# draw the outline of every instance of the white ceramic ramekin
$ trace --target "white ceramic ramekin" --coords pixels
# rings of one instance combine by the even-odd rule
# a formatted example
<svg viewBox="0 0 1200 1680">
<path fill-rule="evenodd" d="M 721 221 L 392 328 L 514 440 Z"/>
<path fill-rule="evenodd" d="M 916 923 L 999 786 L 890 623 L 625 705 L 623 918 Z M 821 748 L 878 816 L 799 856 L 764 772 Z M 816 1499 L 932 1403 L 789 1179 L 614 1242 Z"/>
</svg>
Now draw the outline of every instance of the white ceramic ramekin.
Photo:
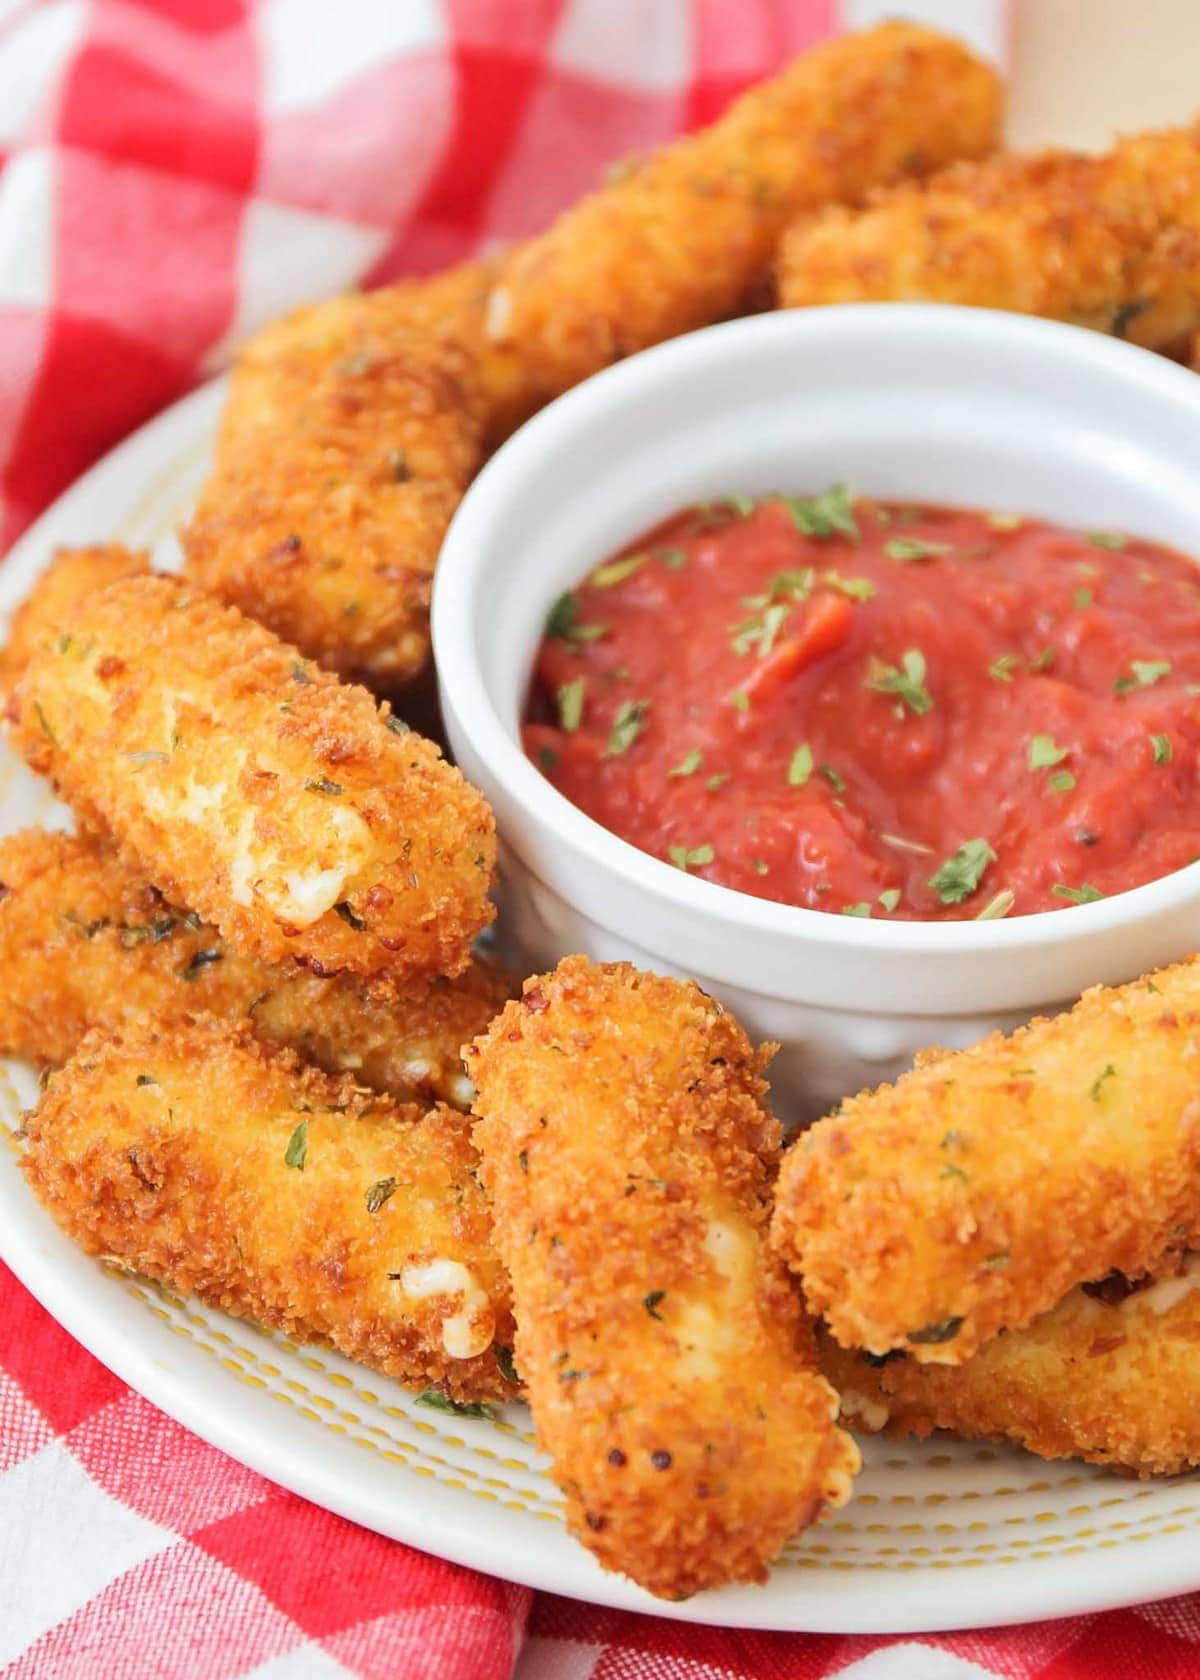
<svg viewBox="0 0 1200 1680">
<path fill-rule="evenodd" d="M 752 1034 L 782 1043 L 772 1078 L 781 1114 L 811 1113 L 850 1091 L 895 1074 L 923 1044 L 960 1045 L 1070 999 L 1092 982 L 1122 980 L 1200 947 L 1200 865 L 1098 903 L 1009 920 L 931 924 L 860 919 L 777 905 L 687 875 L 617 839 L 561 796 L 522 754 L 517 728 L 536 647 L 550 603 L 604 557 L 680 507 L 732 492 L 810 492 L 844 479 L 864 493 L 1041 514 L 1075 526 L 1132 530 L 1200 556 L 1200 377 L 1156 356 L 1083 330 L 990 311 L 899 304 L 854 306 L 762 315 L 681 338 L 610 369 L 553 403 L 500 449 L 463 501 L 442 552 L 434 595 L 433 634 L 446 726 L 460 765 L 493 803 L 502 839 L 501 926 L 510 958 L 529 973 L 573 951 L 691 976 L 733 1008 Z"/>
</svg>

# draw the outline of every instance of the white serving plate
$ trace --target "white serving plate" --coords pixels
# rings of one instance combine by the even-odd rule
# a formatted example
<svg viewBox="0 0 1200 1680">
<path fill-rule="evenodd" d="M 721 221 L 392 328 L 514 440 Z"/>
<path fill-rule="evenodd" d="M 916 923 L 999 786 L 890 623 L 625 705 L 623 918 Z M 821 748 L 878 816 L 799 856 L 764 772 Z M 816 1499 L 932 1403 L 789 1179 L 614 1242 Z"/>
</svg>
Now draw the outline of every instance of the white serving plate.
<svg viewBox="0 0 1200 1680">
<path fill-rule="evenodd" d="M 459 1420 L 421 1407 L 393 1383 L 321 1349 L 304 1348 L 110 1270 L 76 1252 L 34 1200 L 17 1167 L 19 1113 L 37 1091 L 29 1069 L 0 1064 L 0 1125 L 11 1147 L 0 1150 L 0 1254 L 51 1314 L 121 1378 L 197 1434 L 282 1485 L 352 1520 L 445 1558 L 546 1590 L 602 1604 L 713 1624 L 793 1631 L 904 1632 L 1011 1623 L 1114 1607 L 1200 1587 L 1200 1476 L 1139 1484 L 1075 1463 L 1046 1463 L 1007 1449 L 939 1441 L 921 1445 L 865 1441 L 865 1466 L 851 1505 L 789 1547 L 763 1588 L 728 1588 L 676 1605 L 662 1604 L 620 1577 L 605 1574 L 561 1526 L 559 1495 L 535 1449 L 527 1410 L 508 1406 L 494 1422 Z M 181 402 L 130 439 L 70 490 L 24 538 L 0 571 L 0 612 L 9 613 L 57 544 L 115 539 L 154 547 L 165 565 L 174 551 L 170 533 L 203 476 L 223 390 L 214 384 Z M 0 745 L 0 829 L 65 820 L 63 809 Z"/>
</svg>

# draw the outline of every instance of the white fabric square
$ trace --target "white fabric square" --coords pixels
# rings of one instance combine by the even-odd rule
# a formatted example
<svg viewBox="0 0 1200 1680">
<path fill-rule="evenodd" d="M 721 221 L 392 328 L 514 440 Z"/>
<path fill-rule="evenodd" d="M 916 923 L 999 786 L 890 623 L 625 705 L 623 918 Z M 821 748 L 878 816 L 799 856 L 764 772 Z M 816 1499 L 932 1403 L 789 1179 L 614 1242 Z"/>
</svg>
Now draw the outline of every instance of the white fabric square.
<svg viewBox="0 0 1200 1680">
<path fill-rule="evenodd" d="M 326 0 L 269 0 L 257 15 L 258 40 L 263 57 L 263 88 L 267 113 L 310 108 L 346 88 L 359 74 L 376 69 L 387 58 L 439 46 L 446 38 L 446 24 L 437 0 L 341 0 L 334 6 Z"/>
<path fill-rule="evenodd" d="M 550 48 L 553 63 L 593 79 L 610 80 L 625 88 L 673 91 L 685 81 L 691 69 L 692 53 L 689 6 L 682 0 L 610 0 L 598 7 L 594 0 L 570 0 Z"/>
<path fill-rule="evenodd" d="M 839 1680 L 996 1680 L 994 1672 L 950 1653 L 922 1643 L 907 1641 L 877 1650 L 839 1671 Z"/>
<path fill-rule="evenodd" d="M 242 1680 L 353 1680 L 349 1672 L 318 1645 L 306 1641 L 304 1644 L 246 1673 Z"/>
<path fill-rule="evenodd" d="M 556 1638 L 529 1637 L 523 1647 L 514 1670 L 513 1680 L 589 1680 L 607 1648 L 603 1645 Z"/>
<path fill-rule="evenodd" d="M 32 307 L 44 307 L 52 301 L 55 263 L 55 203 L 57 164 L 52 148 L 36 148 L 16 155 L 0 175 L 0 305 Z"/>
<path fill-rule="evenodd" d="M 81 39 L 87 17 L 82 0 L 56 0 L 15 21 L 0 45 L 0 144 L 9 145 L 18 138 L 56 82 Z"/>
<path fill-rule="evenodd" d="M 56 1441 L 0 1476 L 0 1665 L 9 1662 L 46 1631 L 81 1607 L 119 1576 L 176 1543 L 176 1536 L 117 1502 L 87 1476 L 62 1441 Z"/>
</svg>

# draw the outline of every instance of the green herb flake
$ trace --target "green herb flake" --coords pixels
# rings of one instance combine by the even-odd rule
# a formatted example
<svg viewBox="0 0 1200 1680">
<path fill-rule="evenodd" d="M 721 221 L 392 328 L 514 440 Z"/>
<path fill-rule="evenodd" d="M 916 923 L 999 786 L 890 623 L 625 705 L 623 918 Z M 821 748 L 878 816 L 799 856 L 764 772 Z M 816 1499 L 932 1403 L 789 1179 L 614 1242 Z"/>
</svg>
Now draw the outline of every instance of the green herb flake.
<svg viewBox="0 0 1200 1680">
<path fill-rule="evenodd" d="M 220 961 L 223 954 L 220 949 L 213 947 L 196 951 L 182 972 L 182 979 L 186 981 L 194 981 L 203 969 Z"/>
<path fill-rule="evenodd" d="M 1152 686 L 1171 673 L 1173 667 L 1170 661 L 1143 661 L 1135 660 L 1131 662 L 1132 676 L 1121 676 L 1114 682 L 1113 689 L 1115 694 L 1125 694 L 1137 688 Z"/>
<path fill-rule="evenodd" d="M 155 1086 L 159 1083 L 154 1076 L 144 1073 L 137 1075 L 135 1083 L 137 1087 Z"/>
<path fill-rule="evenodd" d="M 403 719 L 393 713 L 389 713 L 385 720 L 387 728 L 393 733 L 402 736 L 406 735 L 411 732 L 410 727 Z"/>
<path fill-rule="evenodd" d="M 676 547 L 669 547 L 659 551 L 658 557 L 663 565 L 669 569 L 675 571 L 682 570 L 687 561 L 687 555 L 684 550 Z"/>
<path fill-rule="evenodd" d="M 305 664 L 296 660 L 291 666 L 291 674 L 293 679 L 298 685 L 307 686 L 312 684 L 313 680 Z"/>
<path fill-rule="evenodd" d="M 542 745 L 538 751 L 538 765 L 546 773 L 556 768 L 559 761 L 559 755 L 554 747 L 547 745 Z"/>
<path fill-rule="evenodd" d="M 819 772 L 831 786 L 837 794 L 845 794 L 847 783 L 832 765 L 824 764 L 819 767 Z"/>
<path fill-rule="evenodd" d="M 706 843 L 697 847 L 673 846 L 669 848 L 668 856 L 671 862 L 685 873 L 692 867 L 703 867 L 712 863 L 715 855 L 712 845 Z"/>
<path fill-rule="evenodd" d="M 1035 734 L 1031 739 L 1028 750 L 1028 764 L 1031 771 L 1052 767 L 1060 763 L 1069 756 L 1070 749 L 1058 746 L 1051 735 L 1044 734 Z"/>
<path fill-rule="evenodd" d="M 452 1399 L 436 1388 L 428 1388 L 415 1395 L 416 1403 L 434 1410 L 462 1418 L 477 1419 L 491 1421 L 495 1418 L 494 1408 L 486 1402 L 459 1402 Z"/>
<path fill-rule="evenodd" d="M 1087 540 L 1094 546 L 1111 551 L 1119 551 L 1125 548 L 1128 540 L 1126 536 L 1118 532 L 1102 530 L 1096 530 L 1087 532 Z"/>
<path fill-rule="evenodd" d="M 41 729 L 43 733 L 50 742 L 56 746 L 60 745 L 58 739 L 48 721 L 41 705 L 38 701 L 34 699 L 33 707 Z"/>
<path fill-rule="evenodd" d="M 872 913 L 871 906 L 868 902 L 863 901 L 855 904 L 842 906 L 841 915 L 859 918 L 870 918 Z"/>
<path fill-rule="evenodd" d="M 1014 654 L 1007 654 L 1001 656 L 988 666 L 988 673 L 996 681 L 1007 683 L 1011 683 L 1014 671 L 1020 662 L 1019 657 Z"/>
<path fill-rule="evenodd" d="M 1070 771 L 1057 771 L 1047 778 L 1047 786 L 1054 794 L 1063 794 L 1071 791 L 1077 786 L 1075 777 Z"/>
<path fill-rule="evenodd" d="M 932 710 L 934 702 L 924 685 L 926 662 L 919 649 L 910 649 L 901 655 L 901 667 L 889 666 L 874 658 L 871 659 L 865 685 L 873 691 L 896 696 L 915 715 L 923 715 Z"/>
<path fill-rule="evenodd" d="M 493 1349 L 497 1365 L 503 1378 L 514 1387 L 520 1387 L 520 1378 L 514 1360 L 512 1350 L 506 1346 L 495 1344 Z"/>
<path fill-rule="evenodd" d="M 810 744 L 805 742 L 797 746 L 792 755 L 787 772 L 787 781 L 790 786 L 801 787 L 807 785 L 815 765 Z"/>
<path fill-rule="evenodd" d="M 663 1315 L 656 1310 L 666 1295 L 666 1290 L 656 1290 L 647 1294 L 643 1299 L 643 1305 L 650 1316 L 663 1323 Z"/>
<path fill-rule="evenodd" d="M 1006 1269 L 1011 1264 L 1011 1255 L 1009 1251 L 1004 1250 L 985 1257 L 984 1264 L 987 1269 L 997 1271 Z"/>
<path fill-rule="evenodd" d="M 1101 1099 L 1105 1082 L 1116 1076 L 1115 1066 L 1110 1061 L 1101 1071 L 1089 1088 L 1089 1095 L 1092 1101 L 1098 1103 Z"/>
<path fill-rule="evenodd" d="M 749 696 L 742 690 L 737 690 L 730 697 L 730 704 L 737 710 L 744 713 L 748 712 L 750 708 L 750 703 Z"/>
<path fill-rule="evenodd" d="M 1077 905 L 1100 901 L 1105 895 L 1089 883 L 1085 883 L 1078 887 L 1074 887 L 1062 884 L 1055 884 L 1052 888 L 1052 892 L 1057 896 Z"/>
<path fill-rule="evenodd" d="M 397 1182 L 395 1178 L 389 1176 L 373 1183 L 366 1192 L 365 1203 L 368 1213 L 373 1215 L 391 1198 L 397 1187 Z"/>
<path fill-rule="evenodd" d="M 856 602 L 863 602 L 872 598 L 877 592 L 877 586 L 869 579 L 862 577 L 844 577 L 834 570 L 822 575 L 819 581 L 821 586 L 835 591 Z"/>
<path fill-rule="evenodd" d="M 902 563 L 923 561 L 952 551 L 952 544 L 925 541 L 920 539 L 899 537 L 891 539 L 885 544 L 885 551 L 889 558 Z"/>
<path fill-rule="evenodd" d="M 930 1345 L 943 1343 L 952 1340 L 957 1334 L 964 1320 L 962 1316 L 955 1316 L 929 1324 L 908 1334 L 907 1339 L 911 1345 Z"/>
<path fill-rule="evenodd" d="M 765 861 L 760 859 L 754 859 L 752 865 L 756 873 L 761 876 L 768 874 L 769 866 Z"/>
<path fill-rule="evenodd" d="M 1005 918 L 1011 910 L 1015 901 L 1015 893 L 1010 889 L 1003 889 L 995 895 L 974 919 L 978 921 Z"/>
<path fill-rule="evenodd" d="M 692 776 L 702 765 L 702 753 L 697 749 L 693 749 L 675 766 L 667 772 L 668 776 L 674 778 Z"/>
<path fill-rule="evenodd" d="M 988 865 L 996 860 L 996 853 L 984 838 L 974 838 L 964 842 L 939 868 L 928 880 L 928 886 L 939 894 L 942 904 L 957 904 L 962 902 L 976 890 Z"/>
<path fill-rule="evenodd" d="M 649 557 L 645 552 L 624 557 L 602 565 L 591 573 L 588 581 L 591 586 L 603 589 L 613 587 L 626 580 L 637 572 L 646 562 Z"/>
<path fill-rule="evenodd" d="M 1030 672 L 1038 672 L 1050 669 L 1054 664 L 1056 655 L 1053 648 L 1047 647 L 1030 662 L 1029 666 Z"/>
<path fill-rule="evenodd" d="M 895 911 L 900 901 L 901 895 L 901 888 L 890 888 L 879 894 L 879 902 L 886 912 L 891 913 Z"/>
<path fill-rule="evenodd" d="M 578 621 L 578 599 L 573 593 L 568 592 L 558 598 L 548 616 L 545 627 L 545 636 L 574 644 L 596 640 L 608 634 L 608 625 L 594 623 L 584 625 Z"/>
<path fill-rule="evenodd" d="M 605 757 L 622 756 L 642 732 L 646 715 L 650 704 L 648 700 L 626 701 L 619 709 L 611 729 Z"/>
<path fill-rule="evenodd" d="M 726 503 L 732 508 L 739 517 L 746 518 L 753 514 L 757 504 L 755 498 L 741 493 L 733 493 L 725 498 Z"/>
<path fill-rule="evenodd" d="M 304 1119 L 296 1126 L 289 1139 L 284 1156 L 284 1162 L 286 1167 L 302 1171 L 305 1166 L 307 1154 L 308 1120 Z"/>
<path fill-rule="evenodd" d="M 881 842 L 893 849 L 916 855 L 927 856 L 933 856 L 933 848 L 920 842 L 910 840 L 903 837 L 886 833 L 880 833 L 879 838 Z"/>
<path fill-rule="evenodd" d="M 322 777 L 306 779 L 303 785 L 305 790 L 316 792 L 330 796 L 338 796 L 345 792 L 343 785 Z"/>
<path fill-rule="evenodd" d="M 1076 609 L 1083 610 L 1093 605 L 1095 599 L 1093 590 L 1087 587 L 1077 589 L 1073 598 L 1073 603 Z"/>
<path fill-rule="evenodd" d="M 816 538 L 826 538 L 838 535 L 844 536 L 855 542 L 860 541 L 860 531 L 854 516 L 854 496 L 846 484 L 837 484 L 822 494 L 810 497 L 784 497 L 784 503 L 797 529 L 804 535 Z"/>
<path fill-rule="evenodd" d="M 730 773 L 718 773 L 707 778 L 706 787 L 709 792 L 716 792 L 728 782 L 731 778 Z"/>
<path fill-rule="evenodd" d="M 1172 745 L 1169 737 L 1164 734 L 1156 734 L 1151 736 L 1154 760 L 1155 764 L 1167 764 L 1172 761 L 1173 753 Z"/>
<path fill-rule="evenodd" d="M 557 691 L 557 701 L 560 724 L 564 731 L 571 733 L 578 729 L 582 719 L 585 694 L 585 678 L 579 677 L 559 687 Z"/>
</svg>

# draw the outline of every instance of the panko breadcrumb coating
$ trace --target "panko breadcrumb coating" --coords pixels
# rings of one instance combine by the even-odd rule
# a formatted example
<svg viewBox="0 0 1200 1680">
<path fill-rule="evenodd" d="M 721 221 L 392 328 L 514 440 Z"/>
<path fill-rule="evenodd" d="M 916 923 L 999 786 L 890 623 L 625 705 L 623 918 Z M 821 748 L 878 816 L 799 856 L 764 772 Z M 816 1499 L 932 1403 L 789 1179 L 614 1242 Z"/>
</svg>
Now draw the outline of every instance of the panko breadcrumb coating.
<svg viewBox="0 0 1200 1680">
<path fill-rule="evenodd" d="M 765 1240 L 770 1183 L 780 1131 L 764 1104 L 763 1061 L 734 1021 L 695 986 L 573 956 L 526 986 L 466 1057 L 479 1090 L 475 1136 L 495 1214 L 494 1238 L 510 1270 L 518 1325 L 516 1353 L 540 1441 L 567 1496 L 569 1526 L 599 1560 L 662 1597 L 678 1598 L 727 1581 L 758 1580 L 787 1539 L 846 1498 L 859 1461 L 850 1440 L 834 1428 L 834 1394 L 815 1371 L 809 1326 Z"/>
<path fill-rule="evenodd" d="M 487 896 L 494 856 L 494 822 L 485 801 L 429 742 L 409 732 L 362 688 L 343 685 L 261 627 L 178 578 L 159 576 L 117 582 L 75 609 L 69 634 L 37 649 L 8 707 L 18 748 L 92 828 L 112 834 L 129 862 L 174 903 L 192 908 L 239 948 L 273 965 L 298 961 L 322 976 L 343 973 L 400 984 L 420 974 L 459 974 L 469 963 L 471 942 L 494 914 Z"/>
<path fill-rule="evenodd" d="M 142 551 L 133 551 L 117 543 L 91 547 L 59 549 L 11 618 L 6 643 L 0 653 L 0 693 L 9 694 L 23 672 L 34 648 L 49 637 L 65 633 L 74 608 L 106 585 L 125 577 L 143 575 L 150 571 L 149 555 Z"/>
<path fill-rule="evenodd" d="M 1092 1289 L 1078 1288 L 1023 1329 L 993 1338 L 961 1367 L 921 1365 L 904 1356 L 877 1363 L 861 1353 L 843 1349 L 823 1330 L 817 1331 L 821 1367 L 842 1396 L 842 1418 L 851 1428 L 924 1438 L 937 1428 L 965 1437 L 1012 1441 L 1045 1458 L 1077 1457 L 1144 1476 L 1177 1474 L 1200 1463 L 1200 1259 L 1190 1255 L 1181 1271 L 1128 1293 L 1116 1277 Z"/>
<path fill-rule="evenodd" d="M 217 444 L 215 466 L 184 539 L 187 575 L 344 677 L 393 696 L 426 663 L 431 574 L 447 525 L 480 456 L 479 427 L 467 400 L 461 356 L 410 327 L 396 298 L 379 293 L 339 297 L 278 321 L 251 340 L 237 359 Z"/>
<path fill-rule="evenodd" d="M 810 1308 L 825 1317 L 839 1342 L 878 1354 L 903 1348 L 917 1361 L 960 1365 L 994 1334 L 1026 1325 L 1078 1284 L 1116 1269 L 1132 1277 L 1160 1265 L 1200 1224 L 1200 961 L 1192 960 L 1120 987 L 1091 989 L 1071 1011 L 955 1053 L 929 1054 L 895 1084 L 856 1096 L 809 1130 L 785 1153 L 776 1192 L 772 1239 L 801 1279 Z"/>
<path fill-rule="evenodd" d="M 458 1113 L 400 1105 L 302 1064 L 292 1053 L 268 1053 L 247 1028 L 200 1016 L 167 1024 L 133 1023 L 113 1034 L 92 1032 L 61 1071 L 52 1075 L 38 1107 L 27 1119 L 24 1171 L 36 1194 L 65 1232 L 82 1247 L 209 1304 L 300 1339 L 325 1338 L 341 1353 L 418 1388 L 433 1386 L 462 1401 L 510 1397 L 515 1391 L 505 1374 L 512 1334 L 507 1281 L 490 1245 L 488 1210 L 477 1182 L 469 1121 Z"/>
<path fill-rule="evenodd" d="M 714 124 L 616 172 L 609 184 L 564 214 L 544 235 L 527 241 L 504 262 L 488 298 L 485 331 L 491 354 L 506 353 L 494 370 L 486 355 L 479 368 L 494 430 L 507 431 L 535 409 L 592 373 L 638 350 L 736 313 L 767 274 L 780 232 L 793 216 L 833 202 L 859 199 L 882 182 L 988 152 L 997 143 L 1002 93 L 995 72 L 951 37 L 908 23 L 894 22 L 833 40 L 798 59 L 778 77 L 751 88 Z"/>
<path fill-rule="evenodd" d="M 515 990 L 498 966 L 476 957 L 457 979 L 417 979 L 393 996 L 378 998 L 351 978 L 321 979 L 293 966 L 275 969 L 238 950 L 192 912 L 175 908 L 106 844 L 91 835 L 71 835 L 31 829 L 0 839 L 0 1052 L 50 1067 L 65 1062 L 91 1027 L 119 1028 L 140 1013 L 162 1020 L 178 1013 L 205 1012 L 233 1021 L 248 1021 L 265 1045 L 293 1048 L 331 1073 L 352 1071 L 358 1081 L 404 1101 L 469 1107 L 474 1090 L 462 1066 L 461 1046 L 483 1030 Z"/>
<path fill-rule="evenodd" d="M 779 261 L 779 291 L 785 306 L 890 300 L 919 300 L 990 307 L 1044 316 L 1117 334 L 1151 349 L 1181 352 L 1200 323 L 1200 126 L 1126 137 L 1103 157 L 1052 151 L 959 164 L 927 181 L 884 191 L 861 213 L 837 208 L 803 220 L 782 240 Z"/>
</svg>

